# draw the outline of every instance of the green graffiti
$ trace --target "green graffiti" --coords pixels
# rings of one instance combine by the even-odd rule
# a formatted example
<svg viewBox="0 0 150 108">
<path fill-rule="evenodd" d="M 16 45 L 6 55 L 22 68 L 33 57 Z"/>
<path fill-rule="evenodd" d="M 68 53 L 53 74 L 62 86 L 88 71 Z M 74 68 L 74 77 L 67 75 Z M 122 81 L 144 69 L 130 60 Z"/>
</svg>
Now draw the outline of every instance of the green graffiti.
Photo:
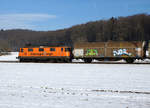
<svg viewBox="0 0 150 108">
<path fill-rule="evenodd" d="M 98 53 L 97 49 L 87 49 L 86 54 L 84 55 L 89 56 L 94 56 L 98 55 Z"/>
</svg>

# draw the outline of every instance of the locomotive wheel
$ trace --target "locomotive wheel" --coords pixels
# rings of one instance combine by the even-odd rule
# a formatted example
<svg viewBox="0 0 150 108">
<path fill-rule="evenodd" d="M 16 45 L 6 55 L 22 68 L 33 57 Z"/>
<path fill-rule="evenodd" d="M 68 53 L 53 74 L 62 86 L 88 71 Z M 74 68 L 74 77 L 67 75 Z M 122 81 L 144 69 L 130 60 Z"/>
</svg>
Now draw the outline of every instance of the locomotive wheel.
<svg viewBox="0 0 150 108">
<path fill-rule="evenodd" d="M 71 63 L 72 61 L 72 59 L 65 59 L 65 61 L 63 62 L 67 63 Z"/>
<path fill-rule="evenodd" d="M 23 62 L 30 62 L 30 60 L 28 59 L 21 59 L 18 61 Z"/>
<path fill-rule="evenodd" d="M 24 62 L 24 59 L 19 59 L 20 62 Z"/>
</svg>

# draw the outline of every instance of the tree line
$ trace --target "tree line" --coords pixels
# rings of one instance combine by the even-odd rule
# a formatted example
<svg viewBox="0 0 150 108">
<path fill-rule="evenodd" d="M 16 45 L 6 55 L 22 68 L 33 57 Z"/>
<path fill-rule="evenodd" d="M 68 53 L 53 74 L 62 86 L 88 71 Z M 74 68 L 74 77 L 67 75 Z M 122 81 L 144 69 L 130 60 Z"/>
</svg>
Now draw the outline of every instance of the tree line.
<svg viewBox="0 0 150 108">
<path fill-rule="evenodd" d="M 138 14 L 136 15 L 124 17 L 119 17 L 117 18 L 113 17 L 107 20 L 101 20 L 97 21 L 89 22 L 85 24 L 76 25 L 72 27 L 65 29 L 53 31 L 40 31 L 24 30 L 20 29 L 10 30 L 5 30 L 1 29 L 0 32 L 0 51 L 2 50 L 9 51 L 9 50 L 13 51 L 17 51 L 20 47 L 29 46 L 39 46 L 44 45 L 48 46 L 52 45 L 56 46 L 57 45 L 67 45 L 71 46 L 75 43 L 80 42 L 97 42 L 116 41 L 139 41 L 150 40 L 150 15 L 146 14 Z"/>
</svg>

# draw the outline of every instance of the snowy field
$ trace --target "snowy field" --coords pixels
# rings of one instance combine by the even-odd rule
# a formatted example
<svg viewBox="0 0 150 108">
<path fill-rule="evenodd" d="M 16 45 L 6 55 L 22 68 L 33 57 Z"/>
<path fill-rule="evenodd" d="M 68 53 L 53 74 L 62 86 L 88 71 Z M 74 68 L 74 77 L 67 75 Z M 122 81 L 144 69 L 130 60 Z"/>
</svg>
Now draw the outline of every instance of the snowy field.
<svg viewBox="0 0 150 108">
<path fill-rule="evenodd" d="M 18 52 L 11 52 L 10 55 L 6 55 L 0 56 L 0 61 L 17 61 L 19 60 L 15 58 L 18 56 Z"/>
<path fill-rule="evenodd" d="M 150 108 L 150 64 L 72 64 L 38 63 L 0 63 L 0 108 Z"/>
</svg>

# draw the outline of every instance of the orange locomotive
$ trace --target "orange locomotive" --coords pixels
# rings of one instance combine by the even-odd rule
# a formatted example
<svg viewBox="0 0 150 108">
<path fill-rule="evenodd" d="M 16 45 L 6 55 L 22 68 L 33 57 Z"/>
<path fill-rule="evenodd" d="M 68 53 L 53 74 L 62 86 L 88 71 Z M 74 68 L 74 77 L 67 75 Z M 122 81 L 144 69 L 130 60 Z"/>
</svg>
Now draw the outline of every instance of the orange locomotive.
<svg viewBox="0 0 150 108">
<path fill-rule="evenodd" d="M 56 61 L 63 62 L 71 62 L 71 48 L 66 46 L 60 47 L 50 47 L 42 46 L 40 47 L 32 47 L 20 48 L 20 50 L 18 58 L 21 61 L 19 62 L 32 61 L 47 61 L 58 62 Z"/>
</svg>

